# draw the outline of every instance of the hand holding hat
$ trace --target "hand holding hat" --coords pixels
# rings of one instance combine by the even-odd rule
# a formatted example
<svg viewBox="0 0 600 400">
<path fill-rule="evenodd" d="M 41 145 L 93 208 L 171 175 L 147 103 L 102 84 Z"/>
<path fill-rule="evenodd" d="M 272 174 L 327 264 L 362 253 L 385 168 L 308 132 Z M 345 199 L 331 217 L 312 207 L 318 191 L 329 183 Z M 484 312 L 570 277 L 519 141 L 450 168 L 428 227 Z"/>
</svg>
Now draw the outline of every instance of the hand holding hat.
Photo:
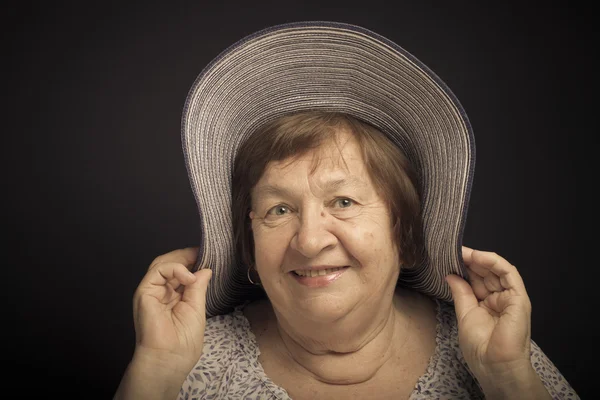
<svg viewBox="0 0 600 400">
<path fill-rule="evenodd" d="M 543 397 L 548 395 L 530 362 L 531 334 L 531 303 L 522 279 L 516 268 L 505 259 L 495 253 L 480 251 L 463 246 L 463 257 L 469 277 L 470 285 L 463 279 L 455 275 L 449 275 L 446 279 L 451 288 L 458 322 L 459 346 L 467 363 L 486 394 L 513 394 L 519 392 L 530 398 L 526 393 L 540 393 Z"/>
<path fill-rule="evenodd" d="M 207 286 L 212 274 L 211 269 L 203 269 L 193 273 L 188 270 L 195 264 L 198 248 L 192 247 L 172 251 L 155 258 L 135 291 L 133 302 L 133 310 L 136 339 L 135 353 L 114 399 L 129 398 L 174 398 L 179 391 L 182 382 L 200 357 L 203 348 L 206 317 L 205 301 Z"/>
<path fill-rule="evenodd" d="M 211 276 L 211 269 L 203 269 L 194 273 L 189 271 L 196 259 L 198 248 L 186 248 L 169 252 L 154 259 L 150 266 L 146 275 L 140 283 L 134 296 L 134 320 L 136 327 L 136 345 L 145 350 L 160 352 L 183 358 L 189 358 L 194 365 L 201 353 L 204 339 L 205 299 L 206 289 Z"/>
</svg>

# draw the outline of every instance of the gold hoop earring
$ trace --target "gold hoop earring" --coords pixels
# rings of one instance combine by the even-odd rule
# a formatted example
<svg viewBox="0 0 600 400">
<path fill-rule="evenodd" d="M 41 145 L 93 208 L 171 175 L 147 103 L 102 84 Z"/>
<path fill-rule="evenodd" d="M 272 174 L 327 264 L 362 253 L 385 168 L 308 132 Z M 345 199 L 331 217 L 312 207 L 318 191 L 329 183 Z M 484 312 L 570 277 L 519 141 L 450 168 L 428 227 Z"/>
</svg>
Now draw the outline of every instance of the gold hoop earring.
<svg viewBox="0 0 600 400">
<path fill-rule="evenodd" d="M 250 271 L 252 268 L 252 266 L 250 265 L 247 270 L 247 277 L 249 282 L 253 285 L 257 286 L 261 286 L 261 284 L 260 283 L 256 283 L 252 280 L 250 275 Z"/>
</svg>

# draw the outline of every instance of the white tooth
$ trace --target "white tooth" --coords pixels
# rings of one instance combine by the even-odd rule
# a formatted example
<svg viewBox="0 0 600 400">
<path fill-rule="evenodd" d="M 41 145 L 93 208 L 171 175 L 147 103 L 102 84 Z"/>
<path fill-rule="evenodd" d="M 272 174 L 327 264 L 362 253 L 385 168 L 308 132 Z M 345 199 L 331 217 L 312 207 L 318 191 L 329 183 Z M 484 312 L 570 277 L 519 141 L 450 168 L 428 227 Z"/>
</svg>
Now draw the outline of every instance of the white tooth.
<svg viewBox="0 0 600 400">
<path fill-rule="evenodd" d="M 319 270 L 318 273 L 319 276 L 325 276 L 327 274 L 326 270 Z"/>
<path fill-rule="evenodd" d="M 314 270 L 311 270 L 310 272 L 310 276 L 313 277 L 314 277 L 318 276 L 318 272 Z"/>
</svg>

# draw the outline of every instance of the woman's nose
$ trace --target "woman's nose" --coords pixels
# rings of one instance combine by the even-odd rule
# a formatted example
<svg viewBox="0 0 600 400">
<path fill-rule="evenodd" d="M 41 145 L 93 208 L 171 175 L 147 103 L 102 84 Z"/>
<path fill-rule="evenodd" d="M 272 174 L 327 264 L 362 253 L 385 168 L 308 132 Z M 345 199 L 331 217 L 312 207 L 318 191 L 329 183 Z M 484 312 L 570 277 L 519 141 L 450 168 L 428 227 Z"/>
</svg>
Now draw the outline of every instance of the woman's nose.
<svg viewBox="0 0 600 400">
<path fill-rule="evenodd" d="M 301 213 L 295 234 L 291 241 L 290 247 L 308 258 L 314 258 L 325 249 L 334 246 L 338 242 L 337 238 L 331 231 L 329 216 L 324 210 L 313 210 L 315 211 Z"/>
</svg>

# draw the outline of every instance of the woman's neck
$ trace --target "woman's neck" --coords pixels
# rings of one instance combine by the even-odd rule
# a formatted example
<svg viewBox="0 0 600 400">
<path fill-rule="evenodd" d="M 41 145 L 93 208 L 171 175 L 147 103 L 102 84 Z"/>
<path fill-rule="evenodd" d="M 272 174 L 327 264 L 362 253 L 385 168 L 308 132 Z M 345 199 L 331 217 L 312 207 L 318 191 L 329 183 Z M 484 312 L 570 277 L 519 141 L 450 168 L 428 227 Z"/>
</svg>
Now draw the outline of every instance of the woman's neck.
<svg viewBox="0 0 600 400">
<path fill-rule="evenodd" d="M 319 381 L 330 384 L 352 384 L 364 382 L 374 377 L 383 366 L 398 359 L 398 351 L 409 338 L 411 318 L 402 302 L 395 299 L 386 307 L 378 307 L 376 313 L 371 310 L 356 310 L 334 323 L 322 324 L 304 320 L 295 315 L 292 322 L 275 311 L 276 327 L 280 340 L 277 346 L 277 352 L 282 361 L 289 367 L 304 375 L 308 375 Z"/>
</svg>

